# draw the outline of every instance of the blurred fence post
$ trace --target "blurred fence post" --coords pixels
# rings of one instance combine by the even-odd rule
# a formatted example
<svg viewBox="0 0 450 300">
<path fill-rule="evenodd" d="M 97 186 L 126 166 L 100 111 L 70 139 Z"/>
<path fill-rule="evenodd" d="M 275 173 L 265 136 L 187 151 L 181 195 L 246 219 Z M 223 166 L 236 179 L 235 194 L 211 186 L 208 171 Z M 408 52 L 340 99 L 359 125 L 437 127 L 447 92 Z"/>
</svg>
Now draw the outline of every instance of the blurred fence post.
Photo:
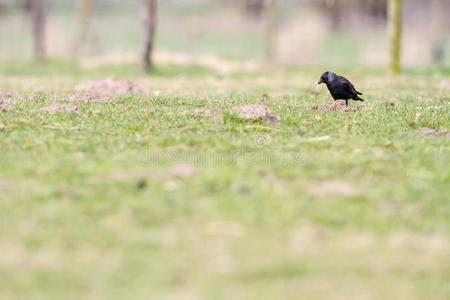
<svg viewBox="0 0 450 300">
<path fill-rule="evenodd" d="M 276 0 L 266 0 L 266 11 L 265 15 L 266 29 L 265 28 L 266 34 L 266 52 L 265 54 L 267 63 L 271 64 L 275 62 L 276 58 L 277 38 L 277 13 Z"/>
<path fill-rule="evenodd" d="M 30 14 L 33 28 L 34 50 L 34 56 L 38 58 L 46 56 L 46 46 L 45 17 L 45 0 L 31 0 L 30 5 Z"/>
<path fill-rule="evenodd" d="M 77 25 L 75 38 L 73 48 L 74 53 L 78 53 L 80 49 L 83 45 L 85 42 L 87 37 L 88 25 L 89 16 L 91 12 L 92 4 L 92 0 L 80 0 L 80 5 L 78 13 L 78 23 Z"/>
<path fill-rule="evenodd" d="M 143 6 L 144 18 L 143 16 L 144 35 L 142 52 L 141 63 L 141 69 L 143 73 L 149 72 L 152 67 L 153 63 L 152 59 L 152 55 L 154 44 L 154 38 L 156 29 L 157 21 L 157 0 L 143 0 Z"/>
<path fill-rule="evenodd" d="M 400 72 L 400 55 L 401 49 L 402 27 L 402 0 L 388 0 L 388 24 L 389 46 L 389 68 L 391 72 L 396 73 Z"/>
</svg>

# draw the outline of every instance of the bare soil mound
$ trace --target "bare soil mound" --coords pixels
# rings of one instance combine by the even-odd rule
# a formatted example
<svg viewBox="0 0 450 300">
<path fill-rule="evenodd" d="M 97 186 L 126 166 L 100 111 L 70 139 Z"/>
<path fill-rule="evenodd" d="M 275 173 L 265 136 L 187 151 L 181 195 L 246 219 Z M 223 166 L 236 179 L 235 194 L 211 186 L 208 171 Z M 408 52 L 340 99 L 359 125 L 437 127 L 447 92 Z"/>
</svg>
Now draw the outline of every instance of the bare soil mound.
<svg viewBox="0 0 450 300">
<path fill-rule="evenodd" d="M 232 113 L 242 120 L 251 121 L 261 120 L 265 122 L 278 122 L 280 121 L 279 117 L 275 116 L 273 112 L 269 110 L 266 106 L 259 104 L 245 104 L 247 105 L 236 106 L 232 108 Z"/>
<path fill-rule="evenodd" d="M 318 104 L 313 105 L 313 110 L 332 111 L 341 111 L 350 112 L 355 111 L 355 109 L 348 106 L 347 106 L 345 101 L 343 100 L 337 100 L 333 102 L 327 102 L 323 104 L 318 105 Z"/>
<path fill-rule="evenodd" d="M 16 104 L 7 100 L 1 100 L 0 98 L 0 112 L 2 112 L 6 113 L 10 111 Z"/>
<path fill-rule="evenodd" d="M 0 90 L 0 99 L 14 99 L 19 98 L 19 96 L 11 93 Z"/>
</svg>

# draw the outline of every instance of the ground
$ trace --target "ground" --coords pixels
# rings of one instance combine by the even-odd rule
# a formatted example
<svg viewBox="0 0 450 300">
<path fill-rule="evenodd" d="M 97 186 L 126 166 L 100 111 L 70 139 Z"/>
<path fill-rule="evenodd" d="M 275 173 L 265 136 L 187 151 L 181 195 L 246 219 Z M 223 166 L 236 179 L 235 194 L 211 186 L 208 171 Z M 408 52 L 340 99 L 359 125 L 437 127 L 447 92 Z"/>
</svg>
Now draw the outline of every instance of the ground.
<svg viewBox="0 0 450 300">
<path fill-rule="evenodd" d="M 314 89 L 314 83 L 324 71 L 310 68 L 258 68 L 244 71 L 234 68 L 226 72 L 196 65 L 160 65 L 150 76 L 140 77 L 135 74 L 136 65 L 96 66 L 85 70 L 75 61 L 10 62 L 0 69 L 1 110 L 0 121 L 0 299 L 116 299 L 375 299 L 449 299 L 450 223 L 449 181 L 450 177 L 450 140 L 444 133 L 449 129 L 450 73 L 440 70 L 406 71 L 403 75 L 391 76 L 378 69 L 336 70 L 350 79 L 364 94 L 366 102 L 349 102 L 354 111 L 312 109 L 331 100 L 326 88 Z M 75 89 L 87 81 L 112 76 L 130 79 L 138 86 L 132 95 L 99 95 L 89 90 Z M 242 120 L 232 111 L 244 104 L 264 105 L 277 117 L 266 120 Z M 440 130 L 440 135 L 420 128 Z"/>
</svg>

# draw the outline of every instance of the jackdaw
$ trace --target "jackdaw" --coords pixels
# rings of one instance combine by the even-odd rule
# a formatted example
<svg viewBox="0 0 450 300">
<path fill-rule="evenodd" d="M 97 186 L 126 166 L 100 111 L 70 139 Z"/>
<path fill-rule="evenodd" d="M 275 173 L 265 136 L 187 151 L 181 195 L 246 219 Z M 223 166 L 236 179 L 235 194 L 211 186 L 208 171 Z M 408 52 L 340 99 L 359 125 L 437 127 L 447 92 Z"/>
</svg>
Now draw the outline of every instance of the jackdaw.
<svg viewBox="0 0 450 300">
<path fill-rule="evenodd" d="M 320 79 L 316 84 L 317 88 L 320 83 L 325 83 L 334 100 L 345 100 L 347 106 L 349 99 L 360 101 L 365 101 L 357 95 L 362 95 L 362 93 L 358 92 L 350 81 L 344 77 L 336 74 L 332 72 L 328 71 L 328 72 L 323 73 Z"/>
</svg>

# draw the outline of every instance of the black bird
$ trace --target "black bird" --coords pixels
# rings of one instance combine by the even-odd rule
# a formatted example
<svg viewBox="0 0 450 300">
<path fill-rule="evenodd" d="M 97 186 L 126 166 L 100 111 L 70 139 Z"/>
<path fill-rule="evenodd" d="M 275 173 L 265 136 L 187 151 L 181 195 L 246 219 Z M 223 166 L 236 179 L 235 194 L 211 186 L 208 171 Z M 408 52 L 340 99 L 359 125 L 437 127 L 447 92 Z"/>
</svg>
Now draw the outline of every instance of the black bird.
<svg viewBox="0 0 450 300">
<path fill-rule="evenodd" d="M 322 74 L 320 80 L 316 84 L 317 87 L 320 83 L 325 83 L 334 100 L 345 100 L 347 106 L 349 99 L 360 101 L 365 101 L 357 95 L 362 95 L 362 93 L 358 92 L 350 81 L 344 77 L 336 74 L 332 72 L 326 72 Z"/>
</svg>

